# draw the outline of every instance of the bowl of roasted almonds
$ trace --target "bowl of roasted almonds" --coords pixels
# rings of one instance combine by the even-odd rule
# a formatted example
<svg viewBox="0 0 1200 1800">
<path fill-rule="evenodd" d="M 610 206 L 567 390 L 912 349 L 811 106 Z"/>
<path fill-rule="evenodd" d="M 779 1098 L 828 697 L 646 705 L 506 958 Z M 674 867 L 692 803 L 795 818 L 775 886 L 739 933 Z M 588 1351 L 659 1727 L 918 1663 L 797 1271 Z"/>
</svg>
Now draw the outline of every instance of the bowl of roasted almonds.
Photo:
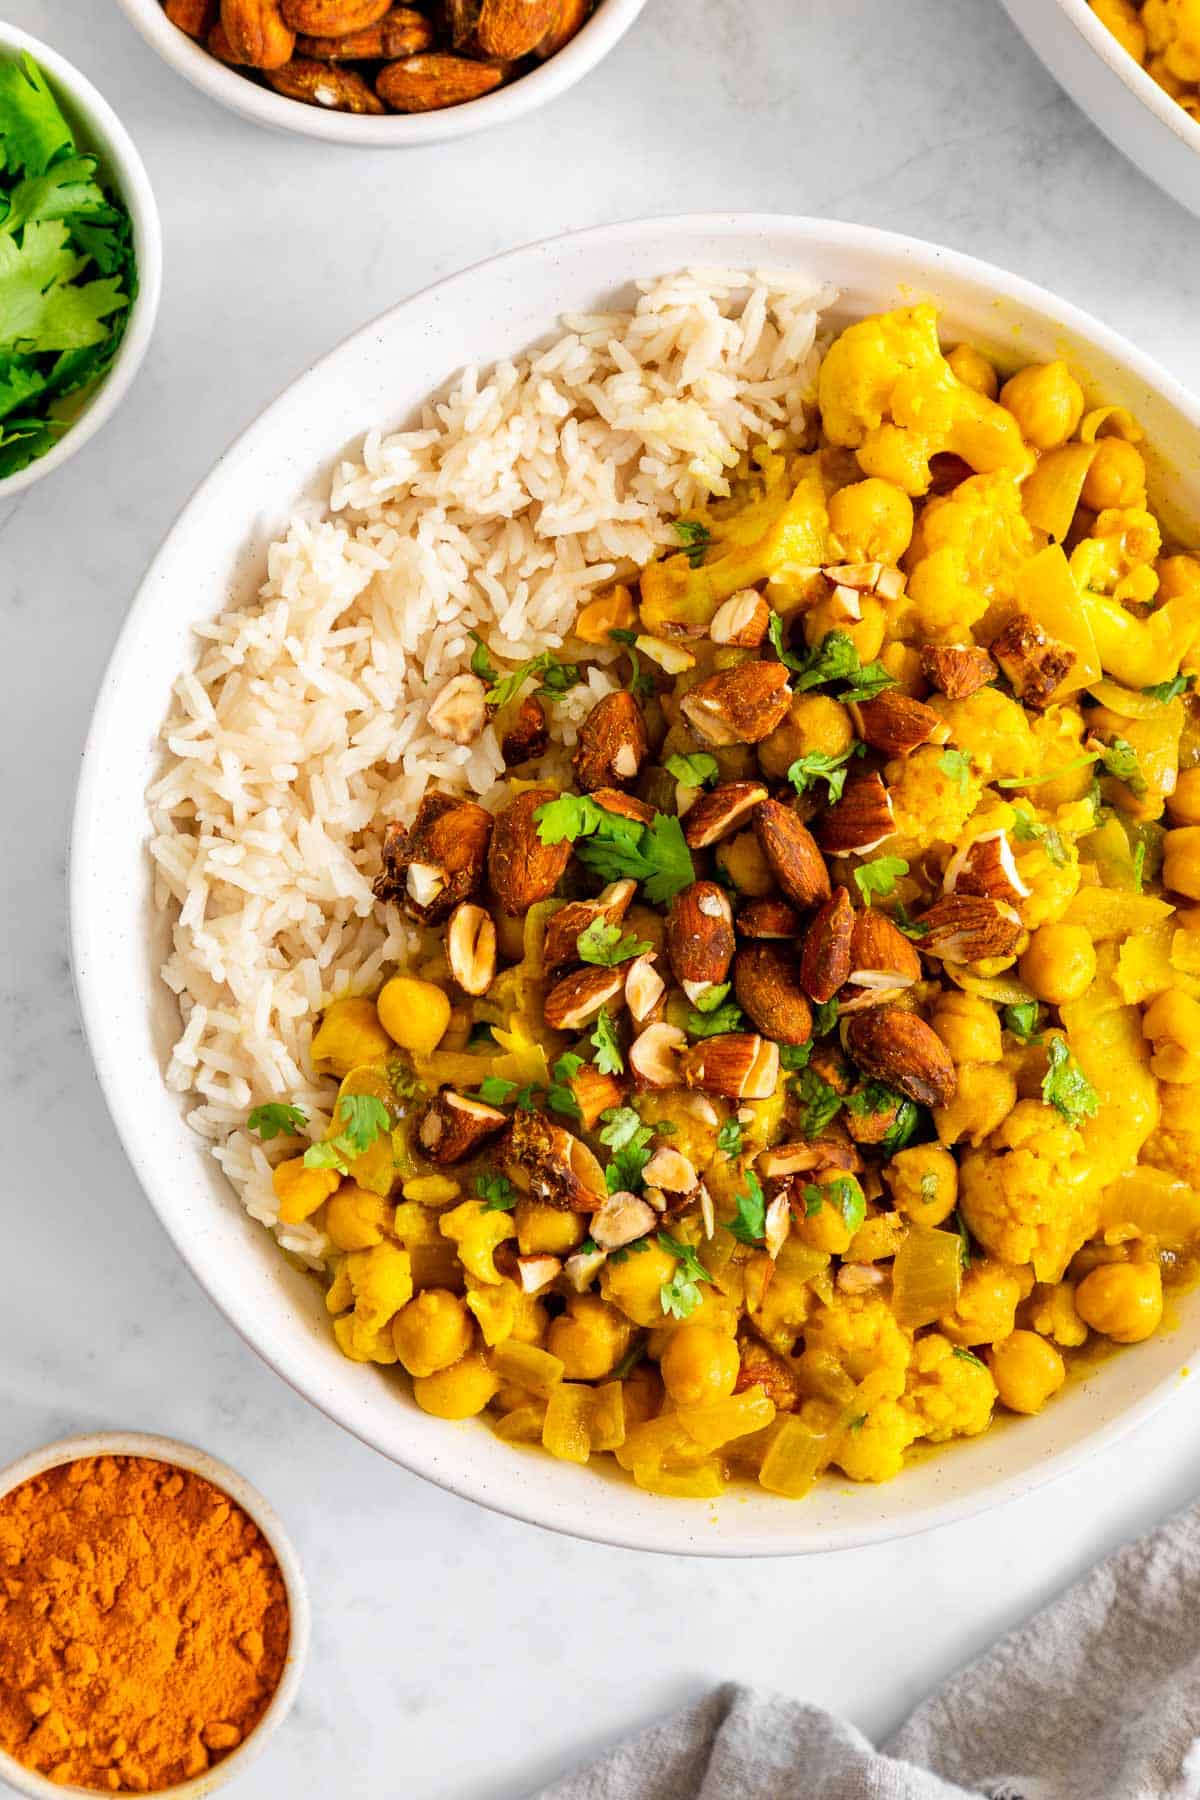
<svg viewBox="0 0 1200 1800">
<path fill-rule="evenodd" d="M 333 142 L 372 147 L 422 144 L 457 137 L 519 117 L 565 91 L 603 58 L 633 22 L 646 0 L 369 0 L 119 0 L 133 25 L 172 67 L 203 91 L 255 123 Z"/>
</svg>

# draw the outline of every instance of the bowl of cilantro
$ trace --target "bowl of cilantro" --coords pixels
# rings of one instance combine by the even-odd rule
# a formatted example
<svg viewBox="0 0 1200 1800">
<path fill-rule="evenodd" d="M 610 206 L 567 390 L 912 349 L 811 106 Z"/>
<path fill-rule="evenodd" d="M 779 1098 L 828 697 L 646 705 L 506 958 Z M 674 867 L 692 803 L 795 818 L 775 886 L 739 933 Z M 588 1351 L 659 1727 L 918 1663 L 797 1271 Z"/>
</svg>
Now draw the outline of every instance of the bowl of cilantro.
<svg viewBox="0 0 1200 1800">
<path fill-rule="evenodd" d="M 115 411 L 134 379 L 152 336 L 161 287 L 161 228 L 149 180 L 136 148 L 108 104 L 84 76 L 50 47 L 12 25 L 0 23 L 0 502 L 55 470 L 87 442 Z"/>
</svg>

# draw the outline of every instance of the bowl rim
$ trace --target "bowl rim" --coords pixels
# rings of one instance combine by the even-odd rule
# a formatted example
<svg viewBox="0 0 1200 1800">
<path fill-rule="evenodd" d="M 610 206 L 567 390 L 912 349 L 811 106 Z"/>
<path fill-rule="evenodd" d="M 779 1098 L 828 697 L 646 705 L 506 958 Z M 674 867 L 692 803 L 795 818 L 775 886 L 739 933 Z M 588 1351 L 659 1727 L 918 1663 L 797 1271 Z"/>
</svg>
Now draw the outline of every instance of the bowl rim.
<svg viewBox="0 0 1200 1800">
<path fill-rule="evenodd" d="M 115 111 L 89 79 L 56 49 L 19 27 L 0 20 L 0 50 L 27 52 L 89 119 L 96 121 L 106 141 L 98 149 L 111 160 L 118 187 L 133 224 L 139 287 L 118 352 L 89 405 L 54 448 L 19 472 L 0 480 L 0 504 L 59 469 L 100 431 L 124 400 L 143 363 L 154 332 L 161 297 L 163 254 L 161 223 L 151 182 L 138 149 Z"/>
<path fill-rule="evenodd" d="M 278 1514 L 259 1490 L 227 1462 L 194 1445 L 159 1434 L 104 1430 L 60 1438 L 25 1454 L 0 1469 L 0 1500 L 30 1479 L 69 1462 L 96 1456 L 135 1456 L 164 1462 L 201 1476 L 233 1500 L 259 1527 L 278 1563 L 289 1601 L 289 1645 L 283 1673 L 265 1711 L 250 1734 L 217 1764 L 203 1774 L 166 1788 L 150 1790 L 152 1800 L 200 1800 L 241 1773 L 262 1751 L 293 1707 L 303 1675 L 311 1643 L 311 1611 L 308 1590 L 299 1556 Z M 54 1800 L 55 1795 L 87 1796 L 91 1800 L 107 1790 L 62 1785 L 30 1769 L 0 1748 L 0 1780 L 33 1800 Z"/>
<path fill-rule="evenodd" d="M 1157 119 L 1200 158 L 1200 121 L 1194 120 L 1135 60 L 1096 14 L 1087 0 L 1058 0 L 1058 5 L 1068 21 L 1106 66 Z M 1197 180 L 1200 184 L 1200 162 L 1197 163 Z"/>
<path fill-rule="evenodd" d="M 158 0 L 116 0 L 131 24 L 169 66 L 202 92 L 253 123 L 330 143 L 380 149 L 408 147 L 453 139 L 517 119 L 563 93 L 603 60 L 641 13 L 647 0 L 605 0 L 559 53 L 510 84 L 459 106 L 423 113 L 364 116 L 325 110 L 283 97 L 217 60 L 199 43 L 170 22 Z"/>
<path fill-rule="evenodd" d="M 1101 321 L 1036 284 L 966 254 L 878 228 L 799 215 L 735 213 L 646 216 L 558 234 L 485 258 L 423 288 L 369 321 L 296 376 L 227 448 L 182 506 L 148 567 L 110 657 L 86 740 L 73 817 L 67 878 L 71 964 L 84 1031 L 102 1092 L 126 1154 L 157 1217 L 201 1286 L 247 1343 L 292 1387 L 336 1423 L 404 1468 L 469 1501 L 529 1524 L 625 1549 L 728 1558 L 806 1554 L 887 1542 L 964 1519 L 1022 1496 L 1069 1472 L 1143 1422 L 1180 1389 L 1176 1367 L 1107 1421 L 1027 1468 L 886 1519 L 848 1522 L 814 1541 L 780 1542 L 752 1532 L 744 1539 L 710 1540 L 671 1523 L 664 1504 L 663 1524 L 617 1524 L 586 1502 L 603 1488 L 584 1486 L 579 1501 L 557 1517 L 517 1485 L 501 1496 L 467 1460 L 383 1447 L 338 1395 L 288 1367 L 286 1356 L 254 1319 L 227 1308 L 198 1258 L 192 1258 L 183 1225 L 150 1199 L 160 1184 L 153 1155 L 143 1147 L 140 1114 L 116 1078 L 117 1061 L 104 1055 L 107 1020 L 101 984 L 93 981 L 92 941 L 103 942 L 104 922 L 89 917 L 90 835 L 106 767 L 100 754 L 109 715 L 119 713 L 124 665 L 136 651 L 142 613 L 153 608 L 155 573 L 181 521 L 224 479 L 225 465 L 268 434 L 295 387 L 356 344 L 376 338 L 381 325 L 476 277 L 480 270 L 553 254 L 557 246 L 582 240 L 615 246 L 618 258 L 643 242 L 661 250 L 664 268 L 671 266 L 675 239 L 704 234 L 745 236 L 784 231 L 814 247 L 866 254 L 909 266 L 912 281 L 957 281 L 1023 307 L 1066 332 L 1075 332 L 1168 403 L 1200 432 L 1200 403 L 1172 374 Z"/>
</svg>

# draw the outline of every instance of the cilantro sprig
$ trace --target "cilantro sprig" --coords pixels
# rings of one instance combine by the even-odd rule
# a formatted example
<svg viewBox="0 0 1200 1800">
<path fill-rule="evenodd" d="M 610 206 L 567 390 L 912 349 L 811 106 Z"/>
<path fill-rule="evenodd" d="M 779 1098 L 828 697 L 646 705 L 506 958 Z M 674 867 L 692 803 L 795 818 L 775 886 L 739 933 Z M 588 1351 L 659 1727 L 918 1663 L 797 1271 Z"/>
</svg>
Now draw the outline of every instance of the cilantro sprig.
<svg viewBox="0 0 1200 1800">
<path fill-rule="evenodd" d="M 486 702 L 497 710 L 509 704 L 519 693 L 531 677 L 540 677 L 535 693 L 539 696 L 558 698 L 582 681 L 580 665 L 556 659 L 550 651 L 542 651 L 501 675 L 492 662 L 488 647 L 478 632 L 470 631 L 475 644 L 470 663 L 471 671 L 487 684 Z"/>
<path fill-rule="evenodd" d="M 748 1245 L 758 1246 L 764 1242 L 766 1225 L 766 1199 L 759 1180 L 753 1171 L 747 1170 L 744 1177 L 744 1185 L 735 1196 L 736 1212 L 734 1218 L 727 1223 L 726 1228 L 738 1241 Z"/>
<path fill-rule="evenodd" d="M 1068 1123 L 1075 1125 L 1096 1115 L 1099 1105 L 1099 1096 L 1071 1054 L 1065 1041 L 1057 1036 L 1049 1040 L 1047 1049 L 1048 1065 L 1042 1084 L 1043 1101 L 1055 1108 Z"/>
<path fill-rule="evenodd" d="M 576 949 L 580 961 L 602 967 L 614 967 L 640 956 L 653 947 L 649 941 L 639 939 L 632 935 L 622 935 L 620 927 L 598 917 L 580 932 L 576 941 Z"/>
<path fill-rule="evenodd" d="M 648 1147 L 654 1134 L 654 1128 L 644 1123 L 634 1107 L 607 1108 L 601 1115 L 599 1139 L 612 1153 L 605 1173 L 608 1192 L 636 1192 L 643 1185 L 642 1176 L 651 1154 Z"/>
<path fill-rule="evenodd" d="M 391 1116 L 385 1103 L 370 1094 L 341 1095 L 337 1105 L 334 1122 L 343 1128 L 333 1136 L 313 1145 L 304 1153 L 303 1161 L 305 1168 L 332 1169 L 344 1175 L 349 1174 L 351 1163 L 370 1149 L 380 1137 L 391 1130 Z"/>
<path fill-rule="evenodd" d="M 803 795 L 820 780 L 825 780 L 828 790 L 828 803 L 833 804 L 842 798 L 850 759 L 865 752 L 865 745 L 859 741 L 843 751 L 832 753 L 810 752 L 796 759 L 787 769 L 787 777 L 798 795 Z"/>
<path fill-rule="evenodd" d="M 648 902 L 663 905 L 696 879 L 694 867 L 679 818 L 657 812 L 649 825 L 606 811 L 589 796 L 566 793 L 540 807 L 534 815 L 542 844 L 572 843 L 580 860 L 605 882 L 629 878 L 642 884 Z"/>
<path fill-rule="evenodd" d="M 307 1122 L 308 1116 L 304 1110 L 298 1106 L 274 1102 L 268 1102 L 253 1108 L 248 1117 L 248 1128 L 259 1135 L 264 1142 L 268 1142 L 281 1135 L 295 1135 Z"/>
<path fill-rule="evenodd" d="M 893 893 L 897 879 L 909 873 L 909 864 L 904 858 L 889 856 L 883 856 L 861 864 L 853 870 L 855 883 L 864 902 L 869 905 L 873 896 L 885 897 Z"/>
<path fill-rule="evenodd" d="M 589 1042 L 596 1051 L 596 1066 L 603 1075 L 616 1075 L 623 1073 L 625 1065 L 620 1045 L 613 1022 L 606 1007 L 602 1007 L 596 1018 Z"/>
<path fill-rule="evenodd" d="M 664 1315 L 686 1320 L 701 1303 L 700 1283 L 712 1283 L 712 1277 L 692 1247 L 664 1231 L 658 1231 L 657 1240 L 660 1247 L 676 1257 L 677 1267 L 671 1279 L 660 1286 L 660 1302 Z"/>
</svg>

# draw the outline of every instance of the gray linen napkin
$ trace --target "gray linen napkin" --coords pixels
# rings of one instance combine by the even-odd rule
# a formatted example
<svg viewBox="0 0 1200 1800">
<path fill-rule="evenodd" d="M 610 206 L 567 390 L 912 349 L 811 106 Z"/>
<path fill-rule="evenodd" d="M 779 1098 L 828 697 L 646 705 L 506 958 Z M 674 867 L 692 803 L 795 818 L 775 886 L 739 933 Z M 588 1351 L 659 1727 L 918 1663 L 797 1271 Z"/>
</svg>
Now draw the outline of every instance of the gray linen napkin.
<svg viewBox="0 0 1200 1800">
<path fill-rule="evenodd" d="M 848 1724 L 814 1706 L 729 1685 L 622 1744 L 597 1763 L 545 1789 L 539 1800 L 982 1800 L 1200 1800 L 1200 1508 L 1194 1508 L 1117 1553 L 1022 1628 L 1008 1636 L 922 1704 L 882 1751 Z"/>
</svg>

